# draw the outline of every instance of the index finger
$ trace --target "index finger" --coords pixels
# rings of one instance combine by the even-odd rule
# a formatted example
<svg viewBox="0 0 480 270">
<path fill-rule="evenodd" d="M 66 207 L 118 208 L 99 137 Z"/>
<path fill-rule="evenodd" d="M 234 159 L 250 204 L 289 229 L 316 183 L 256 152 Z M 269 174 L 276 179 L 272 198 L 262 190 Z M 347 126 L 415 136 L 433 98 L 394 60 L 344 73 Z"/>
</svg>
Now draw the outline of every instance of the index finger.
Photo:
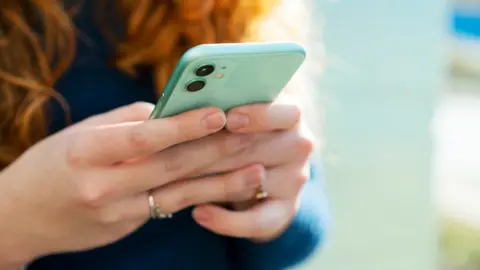
<svg viewBox="0 0 480 270">
<path fill-rule="evenodd" d="M 219 108 L 205 108 L 187 112 L 173 117 L 149 120 L 141 122 L 134 122 L 100 126 L 86 129 L 75 134 L 74 140 L 70 143 L 67 153 L 67 159 L 76 165 L 111 165 L 120 162 L 150 155 L 180 143 L 200 138 L 216 132 L 222 129 L 225 124 L 225 115 Z"/>
</svg>

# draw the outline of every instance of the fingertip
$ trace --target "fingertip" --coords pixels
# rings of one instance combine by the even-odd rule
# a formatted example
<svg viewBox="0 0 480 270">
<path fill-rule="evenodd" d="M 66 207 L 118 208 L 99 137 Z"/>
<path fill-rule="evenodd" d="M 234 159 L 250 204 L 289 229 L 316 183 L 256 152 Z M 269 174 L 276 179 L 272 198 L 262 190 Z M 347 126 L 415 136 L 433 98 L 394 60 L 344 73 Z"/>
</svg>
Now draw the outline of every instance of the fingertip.
<svg viewBox="0 0 480 270">
<path fill-rule="evenodd" d="M 113 112 L 117 112 L 121 114 L 124 114 L 125 121 L 136 121 L 147 120 L 149 117 L 155 106 L 151 103 L 138 101 L 128 105 L 124 107 L 122 107 L 117 110 L 111 111 Z"/>
<path fill-rule="evenodd" d="M 227 114 L 227 125 L 226 123 L 227 130 L 232 131 L 240 131 L 245 128 L 249 126 L 250 122 L 250 118 L 247 114 L 237 111 L 232 111 Z"/>
<path fill-rule="evenodd" d="M 290 128 L 294 126 L 301 120 L 301 116 L 302 110 L 297 104 L 293 103 L 280 103 L 274 104 L 269 108 L 267 115 L 270 122 L 279 129 L 286 129 Z"/>
<path fill-rule="evenodd" d="M 250 172 L 249 173 L 254 180 L 255 178 L 255 182 L 262 186 L 265 180 L 267 171 L 266 172 L 266 168 L 261 164 L 254 164 L 249 168 Z"/>
<path fill-rule="evenodd" d="M 184 112 L 174 116 L 161 119 L 160 121 L 169 123 L 169 128 L 171 132 L 177 138 L 181 138 L 175 142 L 177 143 L 198 139 L 210 135 L 223 129 L 226 123 L 226 115 L 220 108 L 212 107 L 205 107 Z"/>
<path fill-rule="evenodd" d="M 253 164 L 245 168 L 248 172 L 254 174 L 252 173 L 261 174 L 265 173 L 265 167 L 261 164 Z"/>
<path fill-rule="evenodd" d="M 282 103 L 268 103 L 256 104 L 238 107 L 227 112 L 227 123 L 226 128 L 230 131 L 236 133 L 257 132 L 261 132 L 279 130 L 284 130 L 292 128 L 301 120 L 302 109 L 298 105 L 292 102 L 288 103 Z"/>
<path fill-rule="evenodd" d="M 137 101 L 133 103 L 132 103 L 129 105 L 126 106 L 131 109 L 148 110 L 152 111 L 155 105 L 149 102 L 141 101 Z"/>
<path fill-rule="evenodd" d="M 215 206 L 210 204 L 203 204 L 205 205 L 200 205 L 196 206 L 192 212 L 192 215 L 195 221 L 201 225 L 208 225 L 212 221 L 215 209 Z"/>
<path fill-rule="evenodd" d="M 227 121 L 226 116 L 224 112 L 220 110 L 212 110 L 206 113 L 201 121 L 201 123 L 204 127 L 208 129 L 208 130 L 215 131 L 219 130 L 225 127 Z"/>
<path fill-rule="evenodd" d="M 250 132 L 251 129 L 258 117 L 261 112 L 264 111 L 265 104 L 252 104 L 248 105 L 236 107 L 229 110 L 226 115 L 227 117 L 226 129 L 231 132 L 240 133 Z"/>
<path fill-rule="evenodd" d="M 302 108 L 296 104 L 293 104 L 289 106 L 290 112 L 291 115 L 294 120 L 294 122 L 299 122 L 301 118 L 302 112 Z"/>
</svg>

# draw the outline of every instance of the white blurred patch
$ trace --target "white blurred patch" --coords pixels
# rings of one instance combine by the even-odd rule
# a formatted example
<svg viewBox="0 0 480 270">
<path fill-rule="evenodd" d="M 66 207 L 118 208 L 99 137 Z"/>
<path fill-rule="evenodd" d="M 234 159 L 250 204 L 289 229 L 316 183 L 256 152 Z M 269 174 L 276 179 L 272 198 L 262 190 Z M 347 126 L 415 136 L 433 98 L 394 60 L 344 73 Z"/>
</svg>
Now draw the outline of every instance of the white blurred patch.
<svg viewBox="0 0 480 270">
<path fill-rule="evenodd" d="M 458 96 L 449 96 L 439 106 L 434 120 L 433 135 L 435 151 L 434 166 L 434 175 L 436 179 L 436 197 L 441 212 L 445 215 L 480 224 L 480 96 L 464 95 Z"/>
</svg>

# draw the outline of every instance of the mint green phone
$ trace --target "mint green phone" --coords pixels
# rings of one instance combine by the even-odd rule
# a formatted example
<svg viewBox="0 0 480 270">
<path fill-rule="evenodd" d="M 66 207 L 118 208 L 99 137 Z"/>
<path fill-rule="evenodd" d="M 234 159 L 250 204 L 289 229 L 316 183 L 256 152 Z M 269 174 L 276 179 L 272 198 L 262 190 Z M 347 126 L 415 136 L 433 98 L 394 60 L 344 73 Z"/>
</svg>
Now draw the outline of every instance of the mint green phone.
<svg viewBox="0 0 480 270">
<path fill-rule="evenodd" d="M 297 43 L 285 42 L 277 42 L 273 43 L 244 43 L 199 45 L 187 51 L 182 57 L 167 84 L 150 118 L 169 117 L 187 111 L 203 107 L 212 106 L 220 108 L 226 111 L 236 106 L 259 103 L 271 102 L 277 97 L 304 61 L 306 53 L 304 48 Z"/>
</svg>

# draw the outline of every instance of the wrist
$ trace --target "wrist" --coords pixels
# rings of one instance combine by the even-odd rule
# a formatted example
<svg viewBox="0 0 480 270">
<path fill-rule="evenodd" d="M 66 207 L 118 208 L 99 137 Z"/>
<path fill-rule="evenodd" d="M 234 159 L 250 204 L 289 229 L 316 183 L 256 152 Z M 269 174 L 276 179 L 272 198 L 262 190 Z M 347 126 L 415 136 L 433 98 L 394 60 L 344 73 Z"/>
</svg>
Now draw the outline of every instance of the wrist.
<svg viewBox="0 0 480 270">
<path fill-rule="evenodd" d="M 24 269 L 25 264 L 18 263 L 4 262 L 0 260 L 0 270 L 20 270 Z"/>
<path fill-rule="evenodd" d="M 19 234 L 15 233 L 11 233 L 11 231 L 5 231 L 2 223 L 0 226 L 0 239 L 3 239 L 0 243 L 0 270 L 14 270 L 22 269 L 23 266 L 32 261 L 36 257 L 27 251 L 29 250 L 28 246 L 21 244 L 22 238 L 16 238 Z M 3 215 L 1 221 L 3 222 Z"/>
<path fill-rule="evenodd" d="M 30 256 L 28 249 L 21 242 L 22 238 L 15 236 L 20 236 L 19 232 L 15 232 L 11 229 L 7 229 L 6 222 L 2 213 L 0 216 L 0 220 L 2 220 L 0 226 L 0 239 L 3 239 L 0 243 L 0 270 L 16 270 L 20 269 L 29 262 L 33 260 L 34 256 Z"/>
<path fill-rule="evenodd" d="M 28 239 L 28 224 L 22 220 L 22 211 L 19 209 L 15 209 L 20 205 L 13 203 L 15 199 L 7 195 L 13 195 L 5 185 L 0 185 L 0 248 L 0 270 L 16 270 L 21 269 L 26 264 L 31 261 L 36 257 L 32 251 Z M 5 176 L 5 171 L 0 174 L 0 183 L 4 183 L 9 180 L 4 180 Z"/>
</svg>

